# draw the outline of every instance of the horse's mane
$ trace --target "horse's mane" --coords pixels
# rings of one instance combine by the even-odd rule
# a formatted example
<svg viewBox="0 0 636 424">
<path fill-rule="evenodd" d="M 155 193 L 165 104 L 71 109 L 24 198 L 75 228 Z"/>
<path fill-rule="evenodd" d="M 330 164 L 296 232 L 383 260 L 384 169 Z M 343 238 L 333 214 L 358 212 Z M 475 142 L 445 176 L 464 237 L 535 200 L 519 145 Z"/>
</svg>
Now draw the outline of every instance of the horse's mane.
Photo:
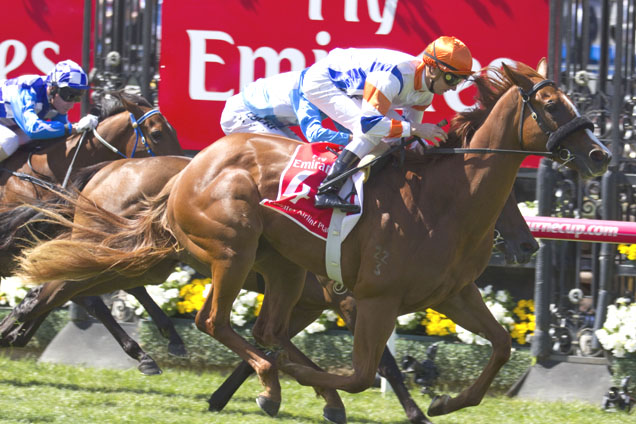
<svg viewBox="0 0 636 424">
<path fill-rule="evenodd" d="M 120 96 L 124 98 L 128 101 L 139 106 L 152 108 L 152 105 L 143 97 L 139 95 L 122 91 L 119 91 L 116 95 L 100 96 L 98 101 L 94 106 L 94 107 L 98 113 L 100 121 L 108 117 L 122 112 L 126 110 L 122 102 L 119 97 Z"/>
<path fill-rule="evenodd" d="M 456 147 L 469 146 L 472 138 L 477 129 L 483 124 L 497 102 L 514 84 L 500 69 L 492 67 L 486 67 L 473 76 L 472 82 L 477 87 L 477 95 L 475 96 L 476 106 L 467 111 L 457 113 L 451 121 L 451 127 L 448 140 L 444 147 Z M 528 77 L 542 77 L 534 69 L 520 62 L 517 62 L 517 70 L 522 74 Z"/>
</svg>

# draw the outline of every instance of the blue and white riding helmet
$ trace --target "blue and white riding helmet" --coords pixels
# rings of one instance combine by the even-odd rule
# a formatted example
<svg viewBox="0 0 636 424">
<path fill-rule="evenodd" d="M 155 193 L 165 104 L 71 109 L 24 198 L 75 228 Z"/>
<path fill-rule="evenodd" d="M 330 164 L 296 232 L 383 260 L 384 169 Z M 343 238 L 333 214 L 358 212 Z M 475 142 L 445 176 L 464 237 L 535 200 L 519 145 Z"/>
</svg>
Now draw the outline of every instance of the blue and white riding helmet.
<svg viewBox="0 0 636 424">
<path fill-rule="evenodd" d="M 88 78 L 85 72 L 78 64 L 71 60 L 67 60 L 57 63 L 51 72 L 47 75 L 46 80 L 47 85 L 50 85 L 60 87 L 68 87 L 76 89 L 88 89 Z"/>
</svg>

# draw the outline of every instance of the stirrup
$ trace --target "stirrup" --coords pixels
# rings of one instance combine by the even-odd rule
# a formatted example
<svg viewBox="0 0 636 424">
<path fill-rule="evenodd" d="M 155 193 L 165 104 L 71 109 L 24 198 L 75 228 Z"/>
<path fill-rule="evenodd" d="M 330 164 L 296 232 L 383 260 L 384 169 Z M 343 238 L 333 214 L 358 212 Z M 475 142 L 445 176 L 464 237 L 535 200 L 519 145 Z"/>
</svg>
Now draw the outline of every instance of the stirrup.
<svg viewBox="0 0 636 424">
<path fill-rule="evenodd" d="M 350 213 L 348 212 L 359 213 L 360 211 L 360 206 L 348 202 L 340 198 L 336 193 L 331 193 L 321 194 L 316 195 L 315 200 L 315 207 L 318 209 L 338 209 L 344 212 Z"/>
</svg>

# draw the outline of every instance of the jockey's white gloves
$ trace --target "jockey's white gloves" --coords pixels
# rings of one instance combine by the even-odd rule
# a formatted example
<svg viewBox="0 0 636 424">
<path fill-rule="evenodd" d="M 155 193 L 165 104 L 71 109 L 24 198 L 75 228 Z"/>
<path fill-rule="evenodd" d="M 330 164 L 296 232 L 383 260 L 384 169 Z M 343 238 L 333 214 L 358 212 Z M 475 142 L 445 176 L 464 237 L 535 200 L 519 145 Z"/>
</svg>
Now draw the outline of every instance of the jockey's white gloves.
<svg viewBox="0 0 636 424">
<path fill-rule="evenodd" d="M 81 132 L 94 129 L 98 126 L 98 117 L 92 114 L 88 114 L 79 120 L 79 122 L 74 126 L 77 132 Z"/>
<path fill-rule="evenodd" d="M 419 124 L 411 123 L 411 135 L 418 136 L 423 139 L 429 142 L 427 147 L 438 147 L 440 143 L 446 141 L 447 137 L 447 133 L 440 127 L 434 124 L 424 123 Z"/>
</svg>

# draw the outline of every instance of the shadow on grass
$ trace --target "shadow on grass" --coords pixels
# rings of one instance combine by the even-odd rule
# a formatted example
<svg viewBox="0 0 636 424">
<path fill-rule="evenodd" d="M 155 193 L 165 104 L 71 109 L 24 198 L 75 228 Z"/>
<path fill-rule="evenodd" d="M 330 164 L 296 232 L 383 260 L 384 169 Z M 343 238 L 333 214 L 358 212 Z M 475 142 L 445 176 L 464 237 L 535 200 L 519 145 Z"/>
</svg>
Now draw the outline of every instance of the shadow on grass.
<svg viewBox="0 0 636 424">
<path fill-rule="evenodd" d="M 94 393 L 127 393 L 145 395 L 153 395 L 185 398 L 192 399 L 203 399 L 207 400 L 209 396 L 202 394 L 197 394 L 191 395 L 185 394 L 181 394 L 174 392 L 165 392 L 156 390 L 121 388 L 97 387 L 89 387 L 72 384 L 32 381 L 23 381 L 8 379 L 0 379 L 0 384 L 7 384 L 18 387 L 48 387 L 63 390 L 80 391 Z"/>
</svg>

